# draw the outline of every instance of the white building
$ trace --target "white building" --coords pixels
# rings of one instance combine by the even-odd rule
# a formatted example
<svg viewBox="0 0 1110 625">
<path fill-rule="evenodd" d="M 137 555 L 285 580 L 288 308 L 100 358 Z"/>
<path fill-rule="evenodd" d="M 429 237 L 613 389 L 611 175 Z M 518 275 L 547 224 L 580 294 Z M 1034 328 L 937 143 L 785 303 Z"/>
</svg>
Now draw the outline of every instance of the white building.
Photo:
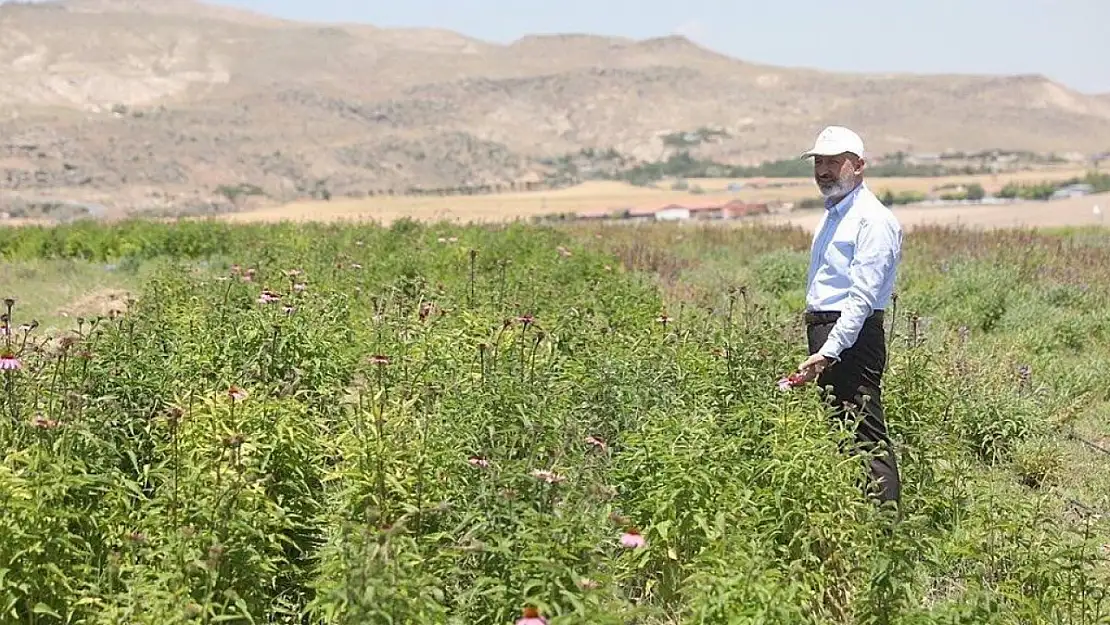
<svg viewBox="0 0 1110 625">
<path fill-rule="evenodd" d="M 655 212 L 655 217 L 656 221 L 671 221 L 688 220 L 690 217 L 690 209 L 685 207 L 677 206 L 669 206 Z"/>
</svg>

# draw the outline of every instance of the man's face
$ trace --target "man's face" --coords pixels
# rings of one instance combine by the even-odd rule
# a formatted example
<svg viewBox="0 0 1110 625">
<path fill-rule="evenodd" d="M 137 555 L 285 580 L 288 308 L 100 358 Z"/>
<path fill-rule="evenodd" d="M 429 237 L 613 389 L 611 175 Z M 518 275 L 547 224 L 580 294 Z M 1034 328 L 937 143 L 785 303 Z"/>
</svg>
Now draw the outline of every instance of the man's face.
<svg viewBox="0 0 1110 625">
<path fill-rule="evenodd" d="M 846 194 L 856 185 L 858 178 L 857 171 L 862 163 L 854 154 L 844 153 L 833 156 L 818 155 L 814 157 L 814 178 L 823 196 L 828 197 L 834 197 Z"/>
</svg>

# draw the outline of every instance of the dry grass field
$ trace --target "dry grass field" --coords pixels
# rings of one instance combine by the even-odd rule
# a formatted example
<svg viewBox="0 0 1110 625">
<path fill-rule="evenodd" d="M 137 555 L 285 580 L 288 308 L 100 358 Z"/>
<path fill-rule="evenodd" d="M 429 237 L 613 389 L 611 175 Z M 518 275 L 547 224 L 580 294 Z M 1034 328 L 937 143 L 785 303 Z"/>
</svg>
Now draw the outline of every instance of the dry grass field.
<svg viewBox="0 0 1110 625">
<path fill-rule="evenodd" d="M 870 177 L 868 183 L 875 192 L 888 188 L 893 192 L 916 191 L 924 192 L 950 185 L 978 183 L 989 193 L 996 193 L 1005 185 L 1012 182 L 1031 184 L 1036 182 L 1064 180 L 1083 176 L 1087 169 L 1069 166 L 987 175 L 928 177 Z M 743 181 L 750 186 L 735 195 L 755 201 L 797 201 L 815 196 L 816 190 L 811 179 L 787 178 L 761 178 Z M 727 193 L 729 185 L 738 181 L 734 179 L 721 178 L 717 179 L 690 179 L 688 184 L 698 186 L 708 193 Z"/>
<path fill-rule="evenodd" d="M 918 205 L 896 206 L 894 211 L 904 228 L 908 230 L 915 226 L 930 225 L 993 229 L 1016 228 L 1045 228 L 1093 226 L 1106 225 L 1107 221 L 1106 214 L 1110 209 L 1110 194 L 1099 194 L 1090 196 L 1040 202 L 1020 202 L 1012 204 L 990 205 L 956 205 L 938 206 Z M 820 223 L 821 213 L 820 209 L 760 217 L 759 221 L 769 223 L 796 224 L 812 232 Z M 1097 214 L 1092 210 L 1097 205 L 1102 213 Z"/>
<path fill-rule="evenodd" d="M 766 178 L 753 180 L 715 179 L 689 180 L 689 184 L 699 186 L 706 192 L 700 194 L 670 190 L 671 181 L 660 182 L 656 188 L 638 187 L 619 182 L 590 182 L 561 190 L 475 196 L 429 197 L 400 196 L 324 201 L 300 202 L 227 214 L 220 218 L 235 222 L 312 221 L 375 221 L 386 224 L 403 217 L 424 221 L 497 222 L 555 213 L 589 213 L 631 209 L 656 209 L 672 203 L 688 205 L 718 204 L 736 199 L 758 202 L 794 202 L 817 196 L 815 184 L 809 178 Z M 877 193 L 887 187 L 895 192 L 915 190 L 925 192 L 945 185 L 978 182 L 989 192 L 995 192 L 1009 182 L 1030 183 L 1045 180 L 1060 180 L 1083 175 L 1082 169 L 1056 169 L 981 176 L 874 178 L 868 182 Z M 746 186 L 737 192 L 729 192 L 726 187 L 733 182 L 744 182 Z"/>
</svg>

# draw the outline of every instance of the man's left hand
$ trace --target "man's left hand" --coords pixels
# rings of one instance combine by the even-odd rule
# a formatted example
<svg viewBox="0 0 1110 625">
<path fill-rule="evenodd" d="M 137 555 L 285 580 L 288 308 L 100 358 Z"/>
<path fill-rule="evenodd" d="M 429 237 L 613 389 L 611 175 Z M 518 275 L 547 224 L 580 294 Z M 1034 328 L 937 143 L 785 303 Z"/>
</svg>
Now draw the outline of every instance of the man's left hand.
<svg viewBox="0 0 1110 625">
<path fill-rule="evenodd" d="M 812 381 L 828 366 L 829 360 L 824 356 L 820 354 L 813 354 L 806 359 L 799 367 L 799 371 L 803 376 L 807 382 Z"/>
</svg>

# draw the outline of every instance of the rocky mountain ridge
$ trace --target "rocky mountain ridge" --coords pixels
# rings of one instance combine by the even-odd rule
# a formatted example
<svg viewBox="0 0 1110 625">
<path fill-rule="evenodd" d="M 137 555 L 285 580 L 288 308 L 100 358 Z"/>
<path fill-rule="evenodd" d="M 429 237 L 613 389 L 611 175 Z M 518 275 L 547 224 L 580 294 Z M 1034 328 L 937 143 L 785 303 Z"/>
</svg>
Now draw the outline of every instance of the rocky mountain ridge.
<svg viewBox="0 0 1110 625">
<path fill-rule="evenodd" d="M 0 81 L 10 87 L 0 92 L 0 190 L 10 195 L 48 194 L 135 208 L 211 203 L 227 188 L 256 187 L 274 201 L 321 195 L 402 193 L 411 188 L 520 187 L 545 178 L 543 160 L 588 148 L 614 149 L 634 161 L 658 161 L 674 150 L 663 137 L 713 128 L 710 139 L 682 147 L 698 157 L 745 165 L 796 155 L 828 122 L 857 126 L 873 152 L 1003 149 L 1091 153 L 1110 149 L 1110 97 L 1082 94 L 1039 76 L 945 76 L 844 74 L 750 64 L 707 50 L 678 35 L 641 40 L 585 35 L 528 36 L 501 46 L 439 29 L 383 29 L 367 25 L 299 23 L 187 0 L 66 0 L 61 2 L 0 4 Z"/>
</svg>

